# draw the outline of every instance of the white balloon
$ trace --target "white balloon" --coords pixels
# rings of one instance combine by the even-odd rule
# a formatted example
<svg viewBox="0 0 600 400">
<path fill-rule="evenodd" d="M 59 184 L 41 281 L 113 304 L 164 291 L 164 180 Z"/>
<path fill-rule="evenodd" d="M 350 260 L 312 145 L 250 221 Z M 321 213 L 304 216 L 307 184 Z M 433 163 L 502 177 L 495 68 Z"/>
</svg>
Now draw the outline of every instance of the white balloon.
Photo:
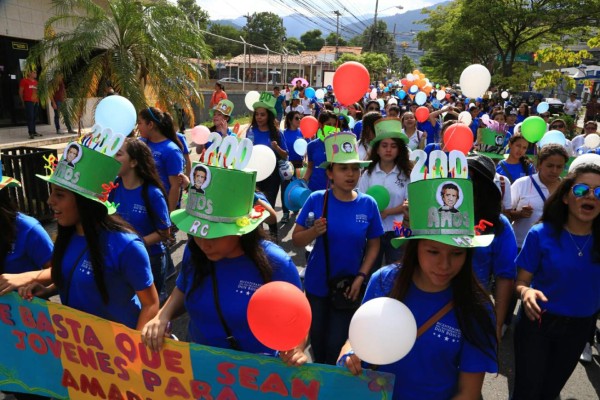
<svg viewBox="0 0 600 400">
<path fill-rule="evenodd" d="M 590 149 L 594 149 L 598 147 L 600 144 L 600 136 L 597 134 L 593 133 L 587 135 L 584 140 L 584 145 Z"/>
<path fill-rule="evenodd" d="M 406 79 L 410 82 L 414 81 L 416 79 L 414 75 L 412 73 L 408 73 L 406 76 Z"/>
<path fill-rule="evenodd" d="M 125 97 L 119 95 L 107 96 L 99 102 L 95 110 L 95 123 L 99 125 L 104 129 L 109 128 L 115 133 L 119 133 L 128 136 L 135 127 L 137 120 L 137 113 L 133 104 Z"/>
<path fill-rule="evenodd" d="M 323 99 L 325 94 L 325 93 L 323 89 L 317 89 L 315 93 L 315 97 L 318 99 Z"/>
<path fill-rule="evenodd" d="M 307 148 L 307 144 L 306 140 L 298 138 L 294 143 L 293 146 L 294 150 L 298 155 L 303 156 L 305 155 Z"/>
<path fill-rule="evenodd" d="M 369 96 L 371 100 L 377 99 L 377 89 L 375 88 L 374 87 L 371 91 Z"/>
<path fill-rule="evenodd" d="M 250 111 L 254 111 L 253 104 L 257 102 L 258 101 L 260 97 L 260 93 L 257 91 L 250 91 L 246 94 L 245 99 L 245 104 Z"/>
<path fill-rule="evenodd" d="M 509 93 L 507 91 L 503 91 L 501 94 L 501 96 L 503 99 L 507 99 L 509 97 Z"/>
<path fill-rule="evenodd" d="M 415 342 L 417 330 L 416 322 L 412 313 L 404 304 L 397 300 L 387 297 L 379 297 L 365 303 L 357 310 L 352 318 L 349 329 L 349 340 L 356 355 L 362 360 L 374 365 L 384 365 L 393 363 L 403 358 L 412 348 Z"/>
<path fill-rule="evenodd" d="M 471 125 L 472 121 L 472 117 L 469 111 L 463 111 L 459 114 L 458 119 L 458 121 L 466 125 Z"/>
<path fill-rule="evenodd" d="M 276 155 L 270 147 L 263 145 L 254 145 L 250 159 L 244 170 L 255 170 L 257 173 L 256 181 L 259 182 L 264 180 L 272 174 L 276 166 Z"/>
<path fill-rule="evenodd" d="M 443 101 L 445 99 L 446 93 L 444 90 L 439 90 L 436 94 L 436 99 L 439 101 Z"/>
<path fill-rule="evenodd" d="M 591 164 L 595 164 L 600 167 L 600 154 L 588 153 L 577 157 L 573 161 L 569 167 L 569 172 L 572 172 L 577 166 L 590 163 Z"/>
<path fill-rule="evenodd" d="M 491 81 L 491 75 L 488 69 L 484 66 L 480 64 L 473 64 L 464 69 L 462 72 L 459 80 L 462 94 L 470 98 L 474 98 L 481 97 L 487 91 Z"/>
<path fill-rule="evenodd" d="M 348 123 L 348 127 L 351 129 L 353 129 L 356 123 L 356 122 L 352 116 L 348 116 L 349 120 Z"/>
<path fill-rule="evenodd" d="M 484 114 L 481 118 L 482 122 L 487 126 L 490 122 L 491 121 L 489 116 L 488 114 Z"/>
<path fill-rule="evenodd" d="M 521 122 L 517 124 L 516 124 L 513 130 L 513 134 L 521 134 L 521 128 L 522 122 Z"/>
</svg>

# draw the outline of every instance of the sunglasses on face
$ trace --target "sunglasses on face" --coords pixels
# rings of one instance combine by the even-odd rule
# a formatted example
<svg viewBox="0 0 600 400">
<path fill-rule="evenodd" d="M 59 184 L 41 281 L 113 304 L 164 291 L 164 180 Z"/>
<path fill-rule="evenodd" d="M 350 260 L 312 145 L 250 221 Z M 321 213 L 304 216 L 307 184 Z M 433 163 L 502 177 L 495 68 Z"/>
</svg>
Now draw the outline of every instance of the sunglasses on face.
<svg viewBox="0 0 600 400">
<path fill-rule="evenodd" d="M 595 126 L 586 126 L 585 129 L 587 130 L 596 131 L 597 129 L 597 127 Z"/>
<path fill-rule="evenodd" d="M 550 128 L 552 129 L 556 129 L 565 128 L 565 125 L 563 124 L 558 124 L 554 125 L 551 125 Z"/>
<path fill-rule="evenodd" d="M 379 108 L 368 108 L 367 111 L 379 111 Z"/>
<path fill-rule="evenodd" d="M 297 117 L 299 116 L 295 117 L 292 119 L 300 121 L 301 119 L 301 117 Z"/>
<path fill-rule="evenodd" d="M 578 198 L 584 197 L 588 195 L 592 189 L 589 185 L 581 183 L 577 183 L 579 184 L 575 184 L 572 188 L 572 192 L 575 197 Z M 596 199 L 600 201 L 600 186 L 593 188 L 593 193 Z"/>
</svg>

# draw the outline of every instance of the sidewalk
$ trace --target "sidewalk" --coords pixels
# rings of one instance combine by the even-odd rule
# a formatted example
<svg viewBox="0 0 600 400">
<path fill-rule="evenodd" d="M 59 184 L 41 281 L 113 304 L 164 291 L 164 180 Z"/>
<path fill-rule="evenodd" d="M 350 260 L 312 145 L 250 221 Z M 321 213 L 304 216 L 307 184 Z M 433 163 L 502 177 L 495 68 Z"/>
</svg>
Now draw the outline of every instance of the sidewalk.
<svg viewBox="0 0 600 400">
<path fill-rule="evenodd" d="M 28 131 L 26 126 L 5 128 L 0 128 L 0 150 L 7 148 L 20 147 L 24 146 L 31 147 L 44 147 L 57 148 L 53 146 L 67 143 L 76 139 L 78 134 L 57 134 L 53 125 L 37 125 L 35 130 L 44 136 L 29 139 Z"/>
</svg>

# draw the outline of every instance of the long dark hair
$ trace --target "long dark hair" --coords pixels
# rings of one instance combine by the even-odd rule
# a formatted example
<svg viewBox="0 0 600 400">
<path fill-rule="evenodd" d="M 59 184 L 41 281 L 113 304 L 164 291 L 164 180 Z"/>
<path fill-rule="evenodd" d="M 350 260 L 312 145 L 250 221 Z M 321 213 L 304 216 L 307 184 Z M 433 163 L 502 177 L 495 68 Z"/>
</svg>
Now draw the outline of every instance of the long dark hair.
<svg viewBox="0 0 600 400">
<path fill-rule="evenodd" d="M 258 228 L 246 234 L 240 236 L 240 244 L 245 255 L 250 258 L 254 265 L 258 270 L 265 283 L 270 282 L 272 278 L 273 269 L 260 242 L 266 239 L 266 235 L 262 227 Z M 188 235 L 187 245 L 190 251 L 191 257 L 191 261 L 194 266 L 194 274 L 192 288 L 189 293 L 190 293 L 201 284 L 202 280 L 214 272 L 214 263 L 209 260 L 201 249 L 196 243 L 193 236 Z"/>
<path fill-rule="evenodd" d="M 402 173 L 409 179 L 414 163 L 409 159 L 409 152 L 408 148 L 403 140 L 396 138 L 392 138 L 398 149 L 398 154 L 394 160 L 394 164 L 399 168 L 398 179 Z M 381 157 L 377 153 L 379 147 L 382 141 L 380 140 L 375 143 L 372 148 L 370 152 L 369 160 L 372 160 L 367 169 L 367 173 L 371 175 L 376 165 L 381 161 Z"/>
<path fill-rule="evenodd" d="M 176 130 L 174 122 L 172 117 L 169 112 L 164 112 L 154 107 L 149 107 L 144 109 L 139 112 L 139 116 L 147 122 L 147 123 L 152 122 L 156 125 L 160 133 L 168 139 L 175 143 L 183 152 L 183 146 L 176 134 Z"/>
<path fill-rule="evenodd" d="M 569 214 L 569 210 L 568 205 L 564 203 L 564 198 L 569 195 L 569 192 L 576 181 L 582 174 L 589 173 L 600 175 L 600 167 L 591 163 L 588 163 L 578 166 L 563 179 L 553 194 L 545 202 L 541 221 L 549 223 L 558 236 L 567 222 Z M 592 259 L 596 262 L 600 262 L 600 217 L 596 217 L 593 221 L 592 226 L 593 243 L 592 250 L 593 248 Z"/>
<path fill-rule="evenodd" d="M 72 192 L 74 194 L 80 221 L 83 229 L 86 242 L 89 251 L 95 282 L 105 304 L 109 302 L 107 287 L 107 283 L 104 276 L 104 257 L 103 253 L 107 250 L 101 245 L 101 236 L 104 231 L 135 233 L 134 229 L 125 221 L 117 215 L 109 215 L 107 209 L 103 204 Z M 51 275 L 53 283 L 60 289 L 64 284 L 62 277 L 62 262 L 69 243 L 76 230 L 75 225 L 71 226 L 64 226 L 58 225 L 58 232 L 54 247 Z"/>
<path fill-rule="evenodd" d="M 359 146 L 363 145 L 366 149 L 369 144 L 371 140 L 375 137 L 375 133 L 374 128 L 375 122 L 382 118 L 381 113 L 376 111 L 371 111 L 366 113 L 363 117 L 362 122 L 362 129 L 361 136 L 358 143 Z"/>
<path fill-rule="evenodd" d="M 128 138 L 125 142 L 125 149 L 131 160 L 137 161 L 136 165 L 134 169 L 136 176 L 143 180 L 142 189 L 142 197 L 151 221 L 155 221 L 157 216 L 148 195 L 148 190 L 149 186 L 154 186 L 158 188 L 163 195 L 166 201 L 168 197 L 158 173 L 153 155 L 147 144 L 142 141 L 135 138 Z"/>
<path fill-rule="evenodd" d="M 0 190 L 0 226 L 2 227 L 0 230 L 0 274 L 3 274 L 5 269 L 5 259 L 11 249 L 17 238 L 16 221 L 18 209 L 9 196 L 8 190 Z"/>
<path fill-rule="evenodd" d="M 271 141 L 277 140 L 279 144 L 279 130 L 276 124 L 276 116 L 266 108 L 268 118 L 267 121 L 268 128 L 270 133 L 270 137 Z M 256 109 L 253 114 L 250 128 L 257 128 L 256 115 Z M 263 108 L 262 106 L 258 108 Z"/>
<path fill-rule="evenodd" d="M 472 262 L 474 250 L 469 248 L 466 252 L 465 262 L 460 270 L 450 283 L 453 293 L 454 309 L 460 329 L 466 340 L 497 362 L 497 345 L 495 324 L 489 313 L 494 309 L 489 295 L 481 285 L 473 273 Z M 402 265 L 388 296 L 400 301 L 404 300 L 413 281 L 413 276 L 419 267 L 418 252 L 418 246 L 421 240 L 410 240 L 404 246 L 406 247 Z M 489 352 L 490 347 L 494 349 L 493 353 Z"/>
<path fill-rule="evenodd" d="M 525 153 L 524 155 L 519 158 L 519 161 L 524 172 L 528 175 L 529 167 L 530 169 L 533 165 Z M 520 133 L 516 133 L 509 138 L 509 147 L 516 142 L 516 141 L 521 139 L 526 141 L 528 144 L 528 150 L 531 145 Z"/>
<path fill-rule="evenodd" d="M 290 111 L 290 112 L 286 114 L 284 123 L 285 129 L 290 129 L 292 122 L 292 121 L 296 116 L 301 114 L 297 111 Z"/>
</svg>

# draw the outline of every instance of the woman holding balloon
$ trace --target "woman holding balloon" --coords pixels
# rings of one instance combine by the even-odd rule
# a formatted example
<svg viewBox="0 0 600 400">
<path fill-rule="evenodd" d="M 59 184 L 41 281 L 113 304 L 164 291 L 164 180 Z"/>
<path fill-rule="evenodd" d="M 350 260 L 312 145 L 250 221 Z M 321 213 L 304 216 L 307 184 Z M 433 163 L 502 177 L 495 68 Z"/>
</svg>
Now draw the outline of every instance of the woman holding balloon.
<svg viewBox="0 0 600 400">
<path fill-rule="evenodd" d="M 313 132 L 321 134 L 308 143 L 307 150 L 307 166 L 303 178 L 307 183 L 310 190 L 313 191 L 322 190 L 327 188 L 327 178 L 324 170 L 317 167 L 322 163 L 326 161 L 325 147 L 324 142 L 325 137 L 323 131 L 325 126 L 337 128 L 337 117 L 332 111 L 324 110 L 320 114 L 317 126 L 313 127 Z M 305 136 L 310 137 L 308 132 L 302 128 Z M 308 122 L 315 120 L 309 117 L 305 120 Z"/>
<path fill-rule="evenodd" d="M 294 167 L 296 177 L 296 172 L 303 167 L 303 162 L 306 151 L 307 144 L 302 135 L 300 128 L 299 129 L 302 116 L 298 111 L 292 111 L 285 115 L 285 129 L 283 133 L 283 137 L 289 153 L 288 159 Z M 281 180 L 281 201 L 283 213 L 281 221 L 283 223 L 289 222 L 290 212 L 284 203 L 285 191 L 290 182 L 289 180 Z M 297 150 L 301 151 L 303 154 L 298 154 Z M 299 139 L 301 141 L 296 144 L 296 143 Z"/>
</svg>

